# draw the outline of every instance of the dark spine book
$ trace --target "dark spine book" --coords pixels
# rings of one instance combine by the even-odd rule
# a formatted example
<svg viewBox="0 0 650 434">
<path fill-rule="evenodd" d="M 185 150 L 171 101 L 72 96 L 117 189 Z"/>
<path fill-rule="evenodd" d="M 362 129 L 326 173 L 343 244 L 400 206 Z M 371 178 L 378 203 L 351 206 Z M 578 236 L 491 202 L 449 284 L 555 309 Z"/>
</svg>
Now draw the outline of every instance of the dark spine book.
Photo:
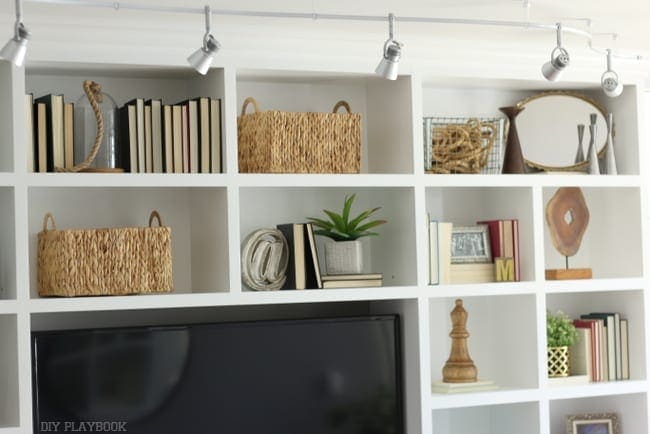
<svg viewBox="0 0 650 434">
<path fill-rule="evenodd" d="M 45 134 L 47 151 L 46 153 L 45 162 L 41 161 L 39 161 L 39 165 L 43 168 L 43 163 L 45 163 L 46 171 L 49 172 L 53 172 L 54 168 L 53 147 L 54 147 L 53 130 L 52 121 L 53 123 L 52 110 L 53 104 L 52 100 L 53 94 L 47 94 L 34 100 L 35 105 L 39 103 L 44 104 L 46 108 L 46 125 L 47 125 Z M 40 154 L 38 158 L 43 158 Z"/>
<path fill-rule="evenodd" d="M 280 224 L 282 225 L 277 225 L 277 229 L 281 231 L 287 241 L 288 249 L 289 252 L 288 257 L 285 283 L 281 289 L 283 290 L 290 289 L 296 289 L 296 281 L 294 251 L 294 230 L 293 228 L 294 224 Z"/>
<path fill-rule="evenodd" d="M 306 223 L 304 226 L 305 252 L 306 286 L 307 289 L 319 289 L 323 287 L 318 260 L 315 239 L 313 231 L 313 227 L 311 223 Z"/>
<path fill-rule="evenodd" d="M 118 125 L 118 144 L 116 150 L 116 154 L 117 166 L 123 169 L 125 173 L 131 173 L 130 156 L 130 148 L 129 125 L 128 105 L 125 105 L 119 108 Z"/>
</svg>

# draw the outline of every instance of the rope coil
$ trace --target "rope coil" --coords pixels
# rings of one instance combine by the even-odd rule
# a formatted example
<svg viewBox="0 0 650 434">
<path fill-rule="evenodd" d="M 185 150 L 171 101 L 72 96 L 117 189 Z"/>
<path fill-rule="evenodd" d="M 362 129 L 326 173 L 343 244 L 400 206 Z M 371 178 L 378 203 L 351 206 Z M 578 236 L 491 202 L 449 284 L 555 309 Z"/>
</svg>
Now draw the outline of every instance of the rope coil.
<svg viewBox="0 0 650 434">
<path fill-rule="evenodd" d="M 83 88 L 93 110 L 97 124 L 97 131 L 95 141 L 91 151 L 84 161 L 70 168 L 55 167 L 55 172 L 79 172 L 87 169 L 91 166 L 97 155 L 103 138 L 104 130 L 104 125 L 103 118 L 99 104 L 103 102 L 101 87 L 98 83 L 90 80 L 85 80 L 83 83 Z"/>
<path fill-rule="evenodd" d="M 432 167 L 430 172 L 443 174 L 456 173 L 478 173 L 487 163 L 489 155 L 497 136 L 497 130 L 495 126 L 489 123 L 481 122 L 477 119 L 471 119 L 465 124 L 456 125 L 451 124 L 440 127 L 433 127 L 432 132 L 432 142 L 425 145 L 432 147 Z"/>
</svg>

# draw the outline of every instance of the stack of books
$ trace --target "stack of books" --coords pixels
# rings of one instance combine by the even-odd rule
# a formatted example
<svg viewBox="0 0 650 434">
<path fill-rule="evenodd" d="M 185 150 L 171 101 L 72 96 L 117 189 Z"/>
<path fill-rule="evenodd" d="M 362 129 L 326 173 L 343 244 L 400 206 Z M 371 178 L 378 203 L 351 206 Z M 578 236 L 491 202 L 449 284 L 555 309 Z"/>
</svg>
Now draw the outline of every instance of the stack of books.
<svg viewBox="0 0 650 434">
<path fill-rule="evenodd" d="M 373 287 L 382 286 L 383 278 L 382 273 L 362 274 L 330 275 L 322 275 L 318 260 L 318 253 L 315 240 L 313 225 L 309 223 L 290 223 L 277 225 L 277 229 L 281 231 L 286 239 L 289 247 L 288 264 L 286 275 L 287 277 L 282 289 L 321 289 Z"/>
<path fill-rule="evenodd" d="M 70 168 L 74 166 L 74 103 L 65 103 L 63 95 L 48 94 L 37 98 L 28 93 L 25 97 L 25 115 L 27 162 L 27 170 L 31 172 L 53 172 L 55 167 Z"/>
<path fill-rule="evenodd" d="M 626 380 L 630 379 L 629 354 L 628 321 L 622 318 L 619 312 L 595 312 L 583 315 L 573 321 L 579 336 L 570 348 L 570 361 L 571 375 L 586 375 L 590 381 L 595 382 Z"/>
<path fill-rule="evenodd" d="M 118 168 L 134 173 L 222 173 L 221 99 L 200 97 L 183 101 L 173 105 L 163 104 L 161 99 L 134 98 L 118 110 L 116 158 Z M 25 96 L 27 167 L 29 172 L 53 172 L 56 167 L 69 169 L 75 165 L 75 148 L 92 144 L 75 143 L 75 122 L 84 122 L 79 115 L 75 121 L 75 108 L 73 103 L 65 102 L 63 94 L 49 94 L 36 98 L 31 93 Z"/>
</svg>

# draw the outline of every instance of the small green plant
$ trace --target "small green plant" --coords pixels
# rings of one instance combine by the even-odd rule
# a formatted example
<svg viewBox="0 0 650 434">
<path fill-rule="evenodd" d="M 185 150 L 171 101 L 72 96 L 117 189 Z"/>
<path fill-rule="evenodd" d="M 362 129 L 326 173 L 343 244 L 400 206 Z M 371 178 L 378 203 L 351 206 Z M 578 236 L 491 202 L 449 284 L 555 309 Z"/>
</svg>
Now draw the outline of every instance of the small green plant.
<svg viewBox="0 0 650 434">
<path fill-rule="evenodd" d="M 373 208 L 364 211 L 354 218 L 350 220 L 350 211 L 355 198 L 355 194 L 345 197 L 343 208 L 341 214 L 336 213 L 328 210 L 322 210 L 329 218 L 328 220 L 310 217 L 306 219 L 319 229 L 314 231 L 315 234 L 325 236 L 337 241 L 352 241 L 367 236 L 375 236 L 379 234 L 369 231 L 369 230 L 382 224 L 386 223 L 386 220 L 376 220 L 365 222 L 371 215 L 380 209 L 380 207 Z"/>
<path fill-rule="evenodd" d="M 546 322 L 547 326 L 547 346 L 552 347 L 571 346 L 574 342 L 577 336 L 577 333 L 574 325 L 569 317 L 561 311 L 557 311 L 555 315 L 547 311 L 547 318 Z"/>
</svg>

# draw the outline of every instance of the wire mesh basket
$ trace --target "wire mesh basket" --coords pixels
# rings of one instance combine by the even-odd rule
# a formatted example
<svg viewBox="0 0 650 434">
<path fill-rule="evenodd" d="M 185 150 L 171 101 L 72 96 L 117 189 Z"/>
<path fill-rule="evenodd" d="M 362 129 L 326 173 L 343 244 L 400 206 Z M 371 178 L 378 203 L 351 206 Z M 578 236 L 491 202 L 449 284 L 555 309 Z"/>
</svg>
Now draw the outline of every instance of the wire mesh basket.
<svg viewBox="0 0 650 434">
<path fill-rule="evenodd" d="M 424 117 L 423 121 L 424 139 L 424 167 L 426 173 L 468 173 L 497 174 L 501 173 L 505 140 L 508 125 L 506 118 L 488 117 Z"/>
</svg>

